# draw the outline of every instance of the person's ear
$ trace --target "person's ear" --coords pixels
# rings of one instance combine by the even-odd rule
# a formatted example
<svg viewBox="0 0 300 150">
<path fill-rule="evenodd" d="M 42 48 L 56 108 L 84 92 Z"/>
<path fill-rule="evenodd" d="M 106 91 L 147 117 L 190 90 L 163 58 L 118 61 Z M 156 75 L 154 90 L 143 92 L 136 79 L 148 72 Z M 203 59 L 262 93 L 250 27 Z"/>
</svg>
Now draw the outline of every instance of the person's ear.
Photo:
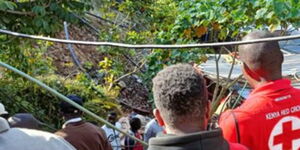
<svg viewBox="0 0 300 150">
<path fill-rule="evenodd" d="M 256 87 L 255 86 L 257 83 L 258 81 L 259 83 L 260 79 L 259 75 L 258 75 L 253 71 L 249 68 L 247 64 L 243 63 L 243 67 L 242 68 L 244 76 L 248 82 L 252 87 Z"/>
<path fill-rule="evenodd" d="M 248 66 L 247 64 L 243 63 L 242 67 L 243 71 L 244 74 L 248 76 L 252 77 L 252 73 L 250 72 L 252 72 Z"/>
<path fill-rule="evenodd" d="M 162 117 L 161 116 L 160 111 L 158 109 L 154 109 L 153 112 L 154 115 L 157 121 L 160 126 L 165 126 L 165 124 Z"/>
<path fill-rule="evenodd" d="M 253 79 L 257 81 L 261 80 L 260 79 L 260 76 L 255 72 L 259 72 L 257 70 L 255 71 L 252 70 L 247 64 L 243 63 L 243 68 L 246 74 L 252 78 Z"/>
</svg>

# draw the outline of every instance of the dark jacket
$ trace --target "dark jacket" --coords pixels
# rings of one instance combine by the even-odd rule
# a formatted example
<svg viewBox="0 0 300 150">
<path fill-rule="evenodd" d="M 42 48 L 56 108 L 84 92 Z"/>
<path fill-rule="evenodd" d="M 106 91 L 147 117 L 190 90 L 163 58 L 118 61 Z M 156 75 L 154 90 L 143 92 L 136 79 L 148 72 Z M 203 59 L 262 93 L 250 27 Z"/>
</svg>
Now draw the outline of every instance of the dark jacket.
<svg viewBox="0 0 300 150">
<path fill-rule="evenodd" d="M 107 139 L 102 129 L 90 123 L 82 121 L 79 122 L 67 124 L 68 125 L 64 128 L 55 133 L 55 134 L 60 136 L 70 143 L 78 150 L 112 150 L 112 148 Z"/>
<path fill-rule="evenodd" d="M 204 131 L 190 134 L 182 135 L 179 136 L 166 134 L 167 135 L 160 135 L 159 137 L 153 138 L 150 139 L 149 146 L 148 150 L 247 150 L 244 146 L 237 144 L 233 144 L 229 143 L 224 139 L 222 135 L 222 131 L 219 129 L 215 129 L 217 130 L 208 131 Z"/>
</svg>

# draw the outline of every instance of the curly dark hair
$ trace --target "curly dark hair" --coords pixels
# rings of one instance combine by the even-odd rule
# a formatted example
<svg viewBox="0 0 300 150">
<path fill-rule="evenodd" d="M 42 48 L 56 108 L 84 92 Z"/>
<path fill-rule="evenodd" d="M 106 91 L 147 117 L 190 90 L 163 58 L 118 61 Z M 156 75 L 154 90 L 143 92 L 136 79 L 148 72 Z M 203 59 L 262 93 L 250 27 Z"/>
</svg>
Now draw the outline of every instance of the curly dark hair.
<svg viewBox="0 0 300 150">
<path fill-rule="evenodd" d="M 138 118 L 134 117 L 129 120 L 131 128 L 131 129 L 134 133 L 138 131 L 141 127 L 141 120 Z"/>
<path fill-rule="evenodd" d="M 165 120 L 171 126 L 176 126 L 176 123 L 180 123 L 184 119 L 190 118 L 191 119 L 199 119 L 194 121 L 202 122 L 205 116 L 204 112 L 208 104 L 207 90 L 205 86 L 205 81 L 203 77 L 199 71 L 190 64 L 178 64 L 167 67 L 158 73 L 153 80 L 153 90 L 155 105 L 159 109 L 162 116 Z"/>
</svg>

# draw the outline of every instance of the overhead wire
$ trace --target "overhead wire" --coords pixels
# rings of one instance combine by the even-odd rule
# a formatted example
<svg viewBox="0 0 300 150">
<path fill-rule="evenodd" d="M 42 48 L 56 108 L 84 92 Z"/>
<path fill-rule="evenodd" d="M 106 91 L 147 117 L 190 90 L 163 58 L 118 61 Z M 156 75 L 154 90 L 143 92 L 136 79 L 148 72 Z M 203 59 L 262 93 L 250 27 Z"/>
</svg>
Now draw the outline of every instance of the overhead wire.
<svg viewBox="0 0 300 150">
<path fill-rule="evenodd" d="M 109 42 L 84 41 L 59 39 L 55 38 L 41 36 L 25 34 L 11 31 L 2 29 L 0 29 L 0 34 L 5 34 L 17 37 L 33 39 L 37 40 L 41 40 L 60 43 L 67 44 L 89 45 L 94 46 L 105 46 L 118 47 L 134 49 L 179 49 L 192 48 L 215 47 L 221 46 L 236 45 L 249 44 L 266 42 L 275 41 L 281 41 L 286 40 L 299 39 L 300 35 L 295 35 L 275 37 L 258 39 L 242 41 L 221 42 L 211 43 L 184 44 L 184 45 L 177 44 L 173 45 L 162 45 L 146 44 L 138 45 L 121 43 Z M 0 61 L 0 66 L 4 67 L 15 72 L 20 75 L 37 84 L 43 88 L 47 90 L 54 95 L 71 104 L 75 107 L 105 124 L 121 133 L 126 135 L 142 144 L 147 146 L 148 144 L 141 140 L 135 137 L 130 135 L 123 131 L 117 128 L 113 125 L 104 119 L 98 116 L 92 112 L 77 104 L 55 90 L 46 85 L 40 81 L 17 69 L 5 63 Z"/>
<path fill-rule="evenodd" d="M 19 37 L 33 39 L 38 40 L 42 40 L 67 44 L 89 45 L 94 46 L 105 46 L 118 47 L 134 49 L 178 49 L 193 48 L 214 47 L 222 46 L 235 45 L 249 44 L 266 42 L 275 41 L 281 41 L 286 40 L 299 39 L 300 35 L 295 35 L 283 36 L 267 38 L 249 40 L 241 41 L 221 42 L 211 43 L 205 43 L 187 44 L 163 45 L 147 44 L 143 44 L 139 45 L 133 44 L 118 43 L 112 42 L 103 42 L 89 41 L 69 40 L 53 38 L 41 36 L 25 34 L 11 31 L 2 29 L 0 29 L 0 33 L 14 36 Z"/>
</svg>

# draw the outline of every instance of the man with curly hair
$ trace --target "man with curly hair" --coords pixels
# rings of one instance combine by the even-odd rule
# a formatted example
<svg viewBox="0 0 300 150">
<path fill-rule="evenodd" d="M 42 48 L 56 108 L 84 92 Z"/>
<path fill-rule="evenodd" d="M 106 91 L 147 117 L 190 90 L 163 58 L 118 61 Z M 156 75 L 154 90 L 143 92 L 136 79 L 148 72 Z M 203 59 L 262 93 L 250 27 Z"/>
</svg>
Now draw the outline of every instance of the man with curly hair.
<svg viewBox="0 0 300 150">
<path fill-rule="evenodd" d="M 199 70 L 188 64 L 177 64 L 166 68 L 159 72 L 153 80 L 153 87 L 154 101 L 157 109 L 154 110 L 154 114 L 160 126 L 164 126 L 166 134 L 150 139 L 148 150 L 157 150 L 161 149 L 176 150 L 182 149 L 191 150 L 242 150 L 246 149 L 243 145 L 229 143 L 223 138 L 221 129 L 206 131 L 208 122 L 210 106 L 207 95 L 207 90 L 205 86 L 205 82 Z"/>
</svg>

